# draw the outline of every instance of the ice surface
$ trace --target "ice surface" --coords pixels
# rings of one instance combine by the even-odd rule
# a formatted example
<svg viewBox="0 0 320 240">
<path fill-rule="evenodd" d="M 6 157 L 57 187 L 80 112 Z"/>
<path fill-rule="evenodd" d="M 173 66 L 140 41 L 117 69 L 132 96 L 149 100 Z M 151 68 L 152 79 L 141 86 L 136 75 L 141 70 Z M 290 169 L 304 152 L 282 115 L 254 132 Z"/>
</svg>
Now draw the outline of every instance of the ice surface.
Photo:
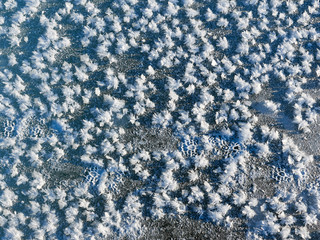
<svg viewBox="0 0 320 240">
<path fill-rule="evenodd" d="M 319 0 L 286 1 L 242 0 L 197 1 L 123 0 L 116 1 L 94 0 L 58 1 L 48 0 L 0 1 L 0 239 L 304 239 L 319 239 L 319 120 L 319 7 Z"/>
</svg>

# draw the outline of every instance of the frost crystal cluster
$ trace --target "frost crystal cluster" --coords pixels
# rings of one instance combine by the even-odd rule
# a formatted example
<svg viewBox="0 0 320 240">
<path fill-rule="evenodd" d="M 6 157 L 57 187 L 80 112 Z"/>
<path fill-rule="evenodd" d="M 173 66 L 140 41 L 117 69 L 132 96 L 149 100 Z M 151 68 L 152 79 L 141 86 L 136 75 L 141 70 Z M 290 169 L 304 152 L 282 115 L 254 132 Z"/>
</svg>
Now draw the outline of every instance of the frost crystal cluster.
<svg viewBox="0 0 320 240">
<path fill-rule="evenodd" d="M 223 239 L 224 235 L 229 239 L 320 239 L 320 157 L 320 129 L 318 125 L 320 86 L 320 5 L 318 0 L 111 0 L 2 0 L 0 4 L 0 239 Z"/>
</svg>

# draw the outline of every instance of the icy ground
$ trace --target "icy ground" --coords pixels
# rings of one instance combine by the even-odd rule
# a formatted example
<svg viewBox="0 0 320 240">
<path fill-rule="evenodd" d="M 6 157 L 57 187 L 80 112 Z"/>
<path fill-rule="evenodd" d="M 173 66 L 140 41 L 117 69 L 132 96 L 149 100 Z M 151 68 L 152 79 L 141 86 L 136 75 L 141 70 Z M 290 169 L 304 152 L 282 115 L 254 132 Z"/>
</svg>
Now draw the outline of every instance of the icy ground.
<svg viewBox="0 0 320 240">
<path fill-rule="evenodd" d="M 318 124 L 320 109 L 320 4 L 317 0 L 81 0 L 1 0 L 0 5 L 0 239 L 238 239 L 320 239 L 320 129 Z"/>
</svg>

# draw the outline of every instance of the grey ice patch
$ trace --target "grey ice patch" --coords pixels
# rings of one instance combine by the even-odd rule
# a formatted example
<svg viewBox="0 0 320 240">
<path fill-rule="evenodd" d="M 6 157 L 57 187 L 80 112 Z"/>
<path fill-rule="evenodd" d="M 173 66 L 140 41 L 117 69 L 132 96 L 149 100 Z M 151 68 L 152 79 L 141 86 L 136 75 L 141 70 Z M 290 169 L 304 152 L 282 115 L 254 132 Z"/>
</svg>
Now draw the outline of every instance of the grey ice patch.
<svg viewBox="0 0 320 240">
<path fill-rule="evenodd" d="M 35 170 L 40 171 L 43 175 L 46 181 L 45 187 L 51 188 L 56 187 L 62 187 L 68 189 L 73 186 L 75 186 L 80 183 L 84 181 L 85 177 L 85 168 L 68 162 L 62 163 L 45 163 L 39 168 L 30 167 L 22 166 L 20 171 L 31 174 Z"/>
<path fill-rule="evenodd" d="M 142 150 L 151 151 L 160 151 L 164 150 L 171 151 L 177 149 L 178 141 L 173 135 L 170 129 L 149 128 L 141 127 L 133 127 L 135 128 L 128 129 L 123 139 L 125 142 L 131 144 L 133 151 L 138 151 Z"/>
<path fill-rule="evenodd" d="M 92 185 L 96 185 L 99 180 L 102 170 L 97 167 L 86 167 L 79 165 L 74 164 L 70 162 L 57 162 L 55 163 L 47 163 L 43 164 L 41 172 L 43 173 L 46 179 L 46 186 L 50 188 L 53 187 L 58 187 L 60 186 L 66 189 L 71 188 L 83 183 Z M 26 169 L 26 171 L 32 171 L 31 167 L 30 169 Z"/>
<path fill-rule="evenodd" d="M 71 163 L 56 163 L 52 164 L 49 164 L 45 166 L 46 174 L 47 172 L 48 182 L 50 185 L 54 185 L 58 183 L 58 185 L 63 184 L 69 183 L 71 181 L 79 182 L 83 180 L 85 176 L 85 168 Z"/>
</svg>

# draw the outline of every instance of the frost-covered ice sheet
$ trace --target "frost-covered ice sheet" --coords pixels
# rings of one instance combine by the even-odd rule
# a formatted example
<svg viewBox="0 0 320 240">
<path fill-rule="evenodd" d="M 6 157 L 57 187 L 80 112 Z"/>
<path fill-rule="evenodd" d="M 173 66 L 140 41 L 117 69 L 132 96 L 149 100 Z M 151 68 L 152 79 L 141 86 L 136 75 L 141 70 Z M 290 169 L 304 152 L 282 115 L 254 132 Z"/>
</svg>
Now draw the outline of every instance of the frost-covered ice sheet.
<svg viewBox="0 0 320 240">
<path fill-rule="evenodd" d="M 188 0 L 66 0 L 2 0 L 0 4 L 0 239 L 238 239 L 320 239 L 320 143 L 319 113 L 320 9 L 318 0 L 202 0 L 198 1 Z"/>
</svg>

